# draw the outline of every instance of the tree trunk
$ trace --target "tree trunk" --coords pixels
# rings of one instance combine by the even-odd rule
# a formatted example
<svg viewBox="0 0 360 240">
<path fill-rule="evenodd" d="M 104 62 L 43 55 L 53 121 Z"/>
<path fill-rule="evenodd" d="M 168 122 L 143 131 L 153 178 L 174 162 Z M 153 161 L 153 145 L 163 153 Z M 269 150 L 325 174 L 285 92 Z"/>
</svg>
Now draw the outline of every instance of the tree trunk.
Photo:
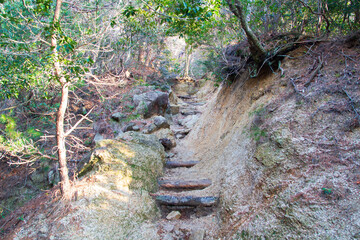
<svg viewBox="0 0 360 240">
<path fill-rule="evenodd" d="M 355 18 L 354 21 L 355 24 L 360 24 L 360 3 L 356 0 L 354 1 L 352 1 L 352 9 L 354 9 Z"/>
<path fill-rule="evenodd" d="M 185 63 L 184 74 L 184 78 L 189 78 L 190 62 L 191 57 L 192 49 L 191 45 L 187 44 L 186 43 L 185 50 Z"/>
<path fill-rule="evenodd" d="M 141 66 L 144 62 L 145 56 L 145 53 L 143 44 L 142 42 L 139 46 L 138 57 L 138 62 Z"/>
<path fill-rule="evenodd" d="M 150 64 L 152 57 L 152 50 L 150 46 L 147 46 L 146 56 L 145 65 L 147 67 L 151 66 L 150 65 Z"/>
<path fill-rule="evenodd" d="M 250 51 L 252 55 L 253 59 L 256 63 L 260 64 L 265 60 L 266 52 L 258 38 L 257 38 L 250 28 L 246 20 L 246 14 L 245 14 L 243 5 L 241 4 L 239 0 L 226 0 L 228 4 L 230 9 L 236 17 L 240 20 L 242 28 L 245 32 L 250 46 Z"/>
<path fill-rule="evenodd" d="M 68 102 L 69 85 L 65 78 L 62 74 L 62 70 L 59 61 L 57 49 L 56 26 L 59 21 L 61 9 L 62 0 L 57 0 L 53 21 L 53 32 L 51 38 L 51 44 L 54 60 L 54 74 L 56 79 L 60 82 L 61 88 L 61 99 L 60 106 L 57 113 L 56 128 L 56 135 L 58 151 L 58 155 L 60 170 L 60 187 L 62 195 L 65 200 L 70 200 L 71 196 L 71 187 L 68 172 L 66 156 L 65 136 L 64 127 L 64 120 Z"/>
</svg>

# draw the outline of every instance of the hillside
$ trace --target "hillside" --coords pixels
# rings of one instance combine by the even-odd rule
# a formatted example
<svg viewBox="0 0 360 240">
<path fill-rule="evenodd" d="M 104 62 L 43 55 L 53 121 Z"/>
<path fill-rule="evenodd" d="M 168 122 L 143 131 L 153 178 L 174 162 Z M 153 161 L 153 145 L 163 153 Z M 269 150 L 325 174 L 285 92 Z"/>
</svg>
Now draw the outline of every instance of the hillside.
<svg viewBox="0 0 360 240">
<path fill-rule="evenodd" d="M 54 187 L 0 221 L 5 239 L 286 239 L 357 239 L 360 232 L 360 201 L 359 197 L 360 183 L 359 155 L 360 143 L 359 119 L 360 79 L 360 46 L 348 46 L 342 41 L 331 41 L 302 46 L 288 54 L 282 62 L 279 70 L 273 72 L 269 69 L 256 78 L 250 78 L 246 72 L 230 84 L 225 82 L 218 88 L 212 87 L 213 83 L 207 82 L 194 96 L 194 83 L 178 83 L 172 87 L 174 93 L 182 98 L 175 100 L 181 111 L 167 116 L 171 130 L 166 137 L 177 143 L 165 151 L 153 134 L 158 135 L 163 129 L 156 130 L 150 134 L 139 134 L 130 131 L 118 136 L 102 134 L 106 139 L 97 141 L 91 162 L 92 170 L 76 182 L 76 200 L 69 203 L 61 203 L 58 189 Z M 156 179 L 162 175 L 165 179 L 211 179 L 211 184 L 204 189 L 189 191 L 193 196 L 213 196 L 219 198 L 216 206 L 204 212 L 180 209 L 181 218 L 168 220 L 166 215 L 172 211 L 156 203 L 154 196 L 159 193 Z M 194 167 L 163 171 L 165 158 L 177 161 L 199 161 Z M 151 120 L 130 120 L 142 128 L 149 129 L 147 123 Z M 180 137 L 174 137 L 182 128 L 190 131 Z M 105 157 L 119 152 L 118 158 Z M 132 165 L 145 167 L 135 169 Z"/>
</svg>

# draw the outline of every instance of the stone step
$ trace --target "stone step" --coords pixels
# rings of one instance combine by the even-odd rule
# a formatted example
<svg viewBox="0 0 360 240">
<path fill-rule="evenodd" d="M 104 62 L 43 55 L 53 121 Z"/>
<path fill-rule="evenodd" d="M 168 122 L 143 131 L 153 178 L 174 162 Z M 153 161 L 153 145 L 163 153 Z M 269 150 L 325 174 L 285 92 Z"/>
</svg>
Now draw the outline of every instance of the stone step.
<svg viewBox="0 0 360 240">
<path fill-rule="evenodd" d="M 179 97 L 177 98 L 184 99 L 193 99 L 193 97 L 188 95 L 180 95 L 176 97 Z"/>
<path fill-rule="evenodd" d="M 185 161 L 187 162 L 183 161 L 166 161 L 165 166 L 165 167 L 170 168 L 174 168 L 185 167 L 187 168 L 192 167 L 198 163 L 200 162 L 198 161 Z"/>
<path fill-rule="evenodd" d="M 218 197 L 210 196 L 203 197 L 189 196 L 184 196 L 164 195 L 156 195 L 156 200 L 160 205 L 173 206 L 184 207 L 182 206 L 201 207 L 208 207 L 215 206 L 218 202 Z"/>
<path fill-rule="evenodd" d="M 195 106 L 202 106 L 206 104 L 206 102 L 194 102 L 184 101 L 184 103 Z"/>
<path fill-rule="evenodd" d="M 199 180 L 159 180 L 158 182 L 161 188 L 167 189 L 170 190 L 198 190 L 203 189 L 211 185 L 212 183 L 213 182 L 209 179 L 203 179 Z"/>
<path fill-rule="evenodd" d="M 181 110 L 180 113 L 185 116 L 193 115 L 200 114 L 201 114 L 201 112 L 197 110 Z"/>
</svg>

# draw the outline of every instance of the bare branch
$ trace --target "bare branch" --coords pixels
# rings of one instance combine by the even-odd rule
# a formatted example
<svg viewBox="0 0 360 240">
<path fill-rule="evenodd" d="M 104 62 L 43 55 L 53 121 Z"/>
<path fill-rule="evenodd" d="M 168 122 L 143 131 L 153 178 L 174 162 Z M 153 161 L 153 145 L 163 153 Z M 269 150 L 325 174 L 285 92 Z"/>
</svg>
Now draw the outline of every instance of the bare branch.
<svg viewBox="0 0 360 240">
<path fill-rule="evenodd" d="M 65 137 L 67 137 L 70 133 L 74 131 L 79 124 L 85 119 L 87 118 L 87 117 L 92 111 L 95 107 L 93 107 L 86 115 L 82 116 L 82 118 L 69 130 L 65 133 Z"/>
</svg>

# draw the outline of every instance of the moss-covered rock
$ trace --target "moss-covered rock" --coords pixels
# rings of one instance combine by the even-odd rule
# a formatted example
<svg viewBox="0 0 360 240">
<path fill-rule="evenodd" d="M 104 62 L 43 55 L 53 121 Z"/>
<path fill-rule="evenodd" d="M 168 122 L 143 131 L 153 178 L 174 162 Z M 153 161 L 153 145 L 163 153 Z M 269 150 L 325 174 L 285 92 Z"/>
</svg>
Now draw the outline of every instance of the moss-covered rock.
<svg viewBox="0 0 360 240">
<path fill-rule="evenodd" d="M 79 173 L 79 176 L 83 176 L 88 173 L 92 175 L 100 173 L 105 178 L 104 180 L 106 184 L 123 185 L 121 186 L 128 185 L 130 189 L 141 189 L 149 191 L 153 191 L 156 187 L 156 179 L 162 172 L 164 158 L 165 154 L 163 146 L 161 145 L 156 137 L 152 135 L 147 135 L 135 132 L 127 132 L 122 135 L 120 139 L 113 140 L 109 139 L 102 140 L 98 142 L 89 162 L 83 168 Z"/>
<path fill-rule="evenodd" d="M 282 163 L 283 161 L 284 163 L 285 157 L 278 148 L 274 147 L 271 143 L 267 142 L 258 146 L 255 153 L 255 158 L 259 160 L 263 165 L 270 168 L 276 166 L 276 165 Z"/>
</svg>

